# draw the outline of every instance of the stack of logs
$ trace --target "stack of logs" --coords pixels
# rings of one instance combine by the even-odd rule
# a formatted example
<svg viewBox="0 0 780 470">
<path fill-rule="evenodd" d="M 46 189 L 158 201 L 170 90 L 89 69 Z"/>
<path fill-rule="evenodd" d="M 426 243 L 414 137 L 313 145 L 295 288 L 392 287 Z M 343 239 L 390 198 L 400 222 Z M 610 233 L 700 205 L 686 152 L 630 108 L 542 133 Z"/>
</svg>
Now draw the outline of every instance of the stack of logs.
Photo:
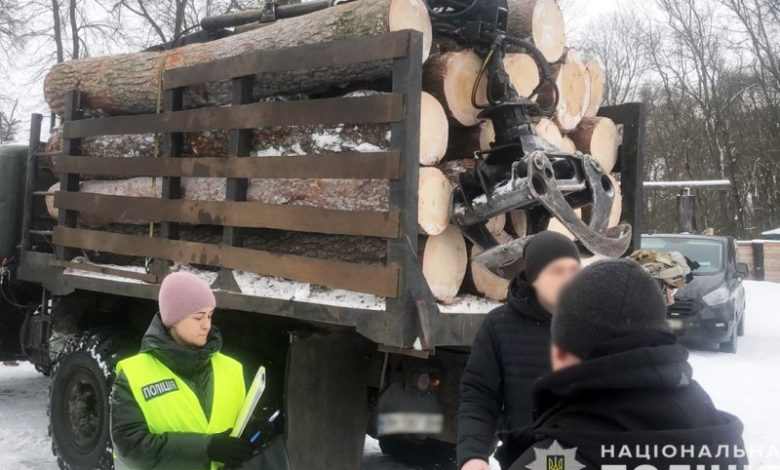
<svg viewBox="0 0 780 470">
<path fill-rule="evenodd" d="M 83 93 L 82 106 L 89 115 L 113 115 L 156 112 L 160 71 L 241 52 L 279 48 L 410 28 L 424 32 L 425 42 L 419 161 L 420 165 L 418 200 L 421 268 L 437 300 L 451 303 L 459 293 L 471 293 L 499 301 L 506 298 L 508 283 L 470 261 L 478 252 L 449 221 L 450 196 L 459 173 L 474 167 L 474 152 L 489 147 L 494 138 L 491 122 L 480 120 L 471 96 L 483 60 L 471 49 L 432 35 L 430 22 L 422 0 L 359 0 L 299 18 L 286 20 L 207 43 L 186 46 L 167 52 L 147 52 L 72 61 L 55 66 L 45 79 L 45 93 L 51 109 L 62 115 L 65 91 L 78 87 Z M 595 116 L 602 102 L 603 74 L 597 61 L 584 59 L 578 50 L 566 47 L 563 17 L 555 0 L 509 0 L 509 34 L 532 39 L 552 66 L 552 74 L 561 96 L 552 118 L 536 118 L 535 131 L 553 145 L 570 152 L 579 151 L 593 155 L 609 173 L 615 165 L 620 138 L 618 128 L 610 119 Z M 296 204 L 350 210 L 387 210 L 389 190 L 385 181 L 369 180 L 251 179 L 247 199 L 278 204 Z M 314 126 L 256 129 L 251 156 L 312 154 L 339 151 L 377 151 L 389 149 L 389 125 L 343 125 L 335 127 Z M 82 155 L 110 157 L 152 156 L 158 149 L 153 136 L 120 136 L 82 139 Z M 81 183 L 81 191 L 131 196 L 160 196 L 160 185 L 145 177 L 120 180 L 86 178 Z M 505 65 L 513 84 L 520 94 L 528 97 L 539 83 L 538 67 L 527 53 L 517 49 L 506 56 Z M 227 133 L 221 132 L 185 134 L 184 156 L 227 156 Z M 291 80 L 265 81 L 257 96 L 263 99 L 301 99 L 322 86 L 312 73 L 307 83 L 298 83 L 294 89 L 284 85 Z M 225 179 L 183 178 L 183 197 L 196 200 L 225 200 Z M 525 213 L 517 211 L 493 218 L 488 226 L 500 242 L 526 235 Z M 311 235 L 304 242 L 294 236 L 274 237 L 273 248 L 284 251 L 286 244 L 306 245 L 314 253 L 338 252 L 331 237 Z M 383 92 L 378 84 L 375 90 L 356 89 L 350 82 L 382 84 L 370 71 L 345 70 L 335 81 L 352 96 Z M 215 88 L 200 90 L 185 97 L 189 107 L 226 103 L 229 95 Z M 552 105 L 553 95 L 548 87 L 533 98 L 544 108 Z M 109 223 L 84 214 L 79 223 L 96 228 Z M 616 225 L 620 218 L 620 197 L 617 193 L 609 225 Z M 54 131 L 47 150 L 54 151 L 61 149 L 61 135 Z M 485 82 L 477 85 L 477 102 L 486 103 Z M 548 228 L 572 236 L 557 220 L 552 220 Z M 268 249 L 272 242 L 258 234 L 257 247 Z M 50 215 L 57 217 L 53 202 L 48 200 Z M 335 71 L 329 71 L 325 80 L 333 84 Z M 368 255 L 364 261 L 375 262 L 378 255 Z M 303 27 L 311 34 L 299 35 Z M 365 246 L 382 247 L 372 242 Z"/>
</svg>

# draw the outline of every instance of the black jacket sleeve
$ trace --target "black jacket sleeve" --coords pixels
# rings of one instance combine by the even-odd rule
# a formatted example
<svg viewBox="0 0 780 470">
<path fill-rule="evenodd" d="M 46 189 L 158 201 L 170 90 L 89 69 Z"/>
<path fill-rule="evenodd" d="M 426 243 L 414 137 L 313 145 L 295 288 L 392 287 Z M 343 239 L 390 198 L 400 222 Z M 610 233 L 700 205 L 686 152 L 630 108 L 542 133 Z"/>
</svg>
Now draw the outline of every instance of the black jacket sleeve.
<svg viewBox="0 0 780 470">
<path fill-rule="evenodd" d="M 111 436 L 116 456 L 129 467 L 151 470 L 189 470 L 208 467 L 210 463 L 207 454 L 207 447 L 210 439 L 210 435 L 191 433 L 172 433 L 154 434 L 150 432 L 142 412 L 131 392 L 128 381 L 124 373 L 120 373 L 115 381 L 111 397 Z"/>
<path fill-rule="evenodd" d="M 501 383 L 502 379 L 500 357 L 492 326 L 491 317 L 488 316 L 479 331 L 462 377 L 460 404 L 458 416 L 458 428 L 457 459 L 459 468 L 469 460 L 477 458 L 488 461 L 496 433 L 497 422 L 501 413 L 503 401 Z"/>
</svg>

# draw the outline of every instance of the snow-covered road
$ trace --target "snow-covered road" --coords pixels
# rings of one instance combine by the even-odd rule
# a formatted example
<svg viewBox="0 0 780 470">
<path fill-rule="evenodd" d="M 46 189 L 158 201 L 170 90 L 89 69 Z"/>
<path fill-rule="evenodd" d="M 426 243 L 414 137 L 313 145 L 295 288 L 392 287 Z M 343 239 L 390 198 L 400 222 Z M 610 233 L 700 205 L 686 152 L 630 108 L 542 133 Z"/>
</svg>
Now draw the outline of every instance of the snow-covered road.
<svg viewBox="0 0 780 470">
<path fill-rule="evenodd" d="M 739 341 L 739 354 L 733 355 L 702 351 L 693 351 L 691 359 L 694 369 L 694 376 L 710 394 L 718 407 L 739 416 L 745 424 L 745 440 L 748 447 L 763 448 L 764 454 L 780 447 L 780 336 L 780 284 L 746 282 L 747 300 L 746 335 Z M 0 470 L 56 470 L 57 466 L 51 453 L 47 430 L 46 405 L 47 401 L 48 379 L 36 373 L 33 367 L 25 362 L 17 366 L 0 365 Z M 375 440 L 368 438 L 365 447 L 365 468 L 369 470 L 403 470 L 408 468 L 383 457 Z M 758 455 L 754 454 L 751 463 L 754 469 L 764 465 L 780 465 L 780 459 L 775 455 Z"/>
</svg>

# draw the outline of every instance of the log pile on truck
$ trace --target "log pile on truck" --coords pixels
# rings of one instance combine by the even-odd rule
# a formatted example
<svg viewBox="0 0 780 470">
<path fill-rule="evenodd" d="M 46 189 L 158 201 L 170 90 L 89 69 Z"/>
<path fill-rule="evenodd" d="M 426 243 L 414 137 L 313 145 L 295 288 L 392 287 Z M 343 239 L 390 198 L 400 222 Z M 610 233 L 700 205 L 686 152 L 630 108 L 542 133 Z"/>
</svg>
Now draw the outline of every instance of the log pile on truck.
<svg viewBox="0 0 780 470">
<path fill-rule="evenodd" d="M 484 61 L 472 50 L 433 33 L 428 12 L 422 0 L 356 0 L 329 9 L 257 27 L 213 41 L 162 51 L 133 53 L 75 60 L 54 66 L 45 79 L 45 96 L 50 107 L 61 116 L 65 111 L 65 96 L 71 89 L 80 91 L 79 107 L 85 118 L 160 113 L 163 107 L 162 76 L 168 71 L 255 51 L 272 50 L 410 29 L 423 32 L 423 91 L 420 100 L 419 181 L 417 198 L 419 234 L 418 259 L 433 296 L 443 304 L 452 304 L 464 295 L 474 295 L 501 302 L 506 296 L 508 281 L 472 262 L 481 249 L 468 241 L 450 219 L 452 193 L 459 174 L 475 165 L 475 152 L 488 148 L 495 137 L 491 121 L 478 118 L 480 109 L 473 104 L 472 95 Z M 596 116 L 603 96 L 603 74 L 599 64 L 566 43 L 564 19 L 555 0 L 509 0 L 508 33 L 531 39 L 550 64 L 560 99 L 545 88 L 533 98 L 543 107 L 555 106 L 553 117 L 534 117 L 536 133 L 557 149 L 592 154 L 607 174 L 615 168 L 622 131 L 607 117 Z M 256 79 L 250 92 L 252 102 L 284 103 L 330 97 L 367 98 L 388 95 L 387 78 L 392 72 L 389 59 L 312 70 L 266 73 Z M 391 123 L 352 124 L 342 123 L 252 128 L 246 155 L 251 158 L 329 154 L 336 152 L 385 152 L 391 149 Z M 390 193 L 389 182 L 383 179 L 251 178 L 247 182 L 246 200 L 268 204 L 302 206 L 343 211 L 388 211 Z M 350 230 L 351 235 L 286 231 L 272 228 L 246 229 L 243 246 L 265 251 L 370 264 L 386 263 L 385 240 Z M 164 144 L 159 134 L 81 137 L 81 156 L 115 158 L 160 157 Z M 103 174 L 90 176 L 88 168 L 81 177 L 79 190 L 83 193 L 154 198 L 163 196 L 163 185 L 159 178 L 144 176 L 124 178 Z M 201 158 L 228 157 L 231 153 L 230 131 L 184 132 L 178 157 Z M 503 61 L 513 84 L 521 96 L 529 96 L 540 82 L 539 70 L 533 59 L 519 48 L 508 53 Z M 230 81 L 219 81 L 186 88 L 181 109 L 231 105 Z M 223 178 L 182 177 L 181 198 L 194 201 L 225 201 L 229 182 Z M 140 236 L 151 231 L 148 223 L 127 213 L 120 222 L 85 213 L 79 215 L 78 226 Z M 524 237 L 528 229 L 524 211 L 515 211 L 495 216 L 487 226 L 498 241 Z M 180 239 L 219 244 L 223 234 L 217 221 L 212 224 L 181 224 Z M 143 258 L 110 256 L 91 251 L 87 254 L 93 262 L 140 265 Z M 62 131 L 55 129 L 45 150 L 52 152 L 63 150 Z M 621 197 L 616 194 L 608 226 L 616 226 L 621 220 Z M 477 84 L 476 104 L 487 102 L 486 85 Z M 59 214 L 53 196 L 46 199 L 50 216 L 56 219 Z M 559 221 L 552 219 L 547 228 L 571 235 Z M 588 206 L 578 213 L 587 219 Z M 152 233 L 159 233 L 159 226 L 152 226 Z M 611 175 L 614 189 L 620 186 Z"/>
</svg>

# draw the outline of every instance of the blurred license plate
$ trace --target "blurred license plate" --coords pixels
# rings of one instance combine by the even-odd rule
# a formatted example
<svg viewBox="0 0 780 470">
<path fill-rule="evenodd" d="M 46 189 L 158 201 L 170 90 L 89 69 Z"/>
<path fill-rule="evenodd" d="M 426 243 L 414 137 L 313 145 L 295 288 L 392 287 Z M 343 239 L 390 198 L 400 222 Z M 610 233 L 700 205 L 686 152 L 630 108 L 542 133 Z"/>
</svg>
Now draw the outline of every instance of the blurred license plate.
<svg viewBox="0 0 780 470">
<path fill-rule="evenodd" d="M 677 331 L 681 330 L 685 327 L 684 326 L 683 320 L 679 319 L 669 319 L 667 320 L 669 325 L 672 330 Z"/>
<path fill-rule="evenodd" d="M 443 415 L 439 413 L 425 413 L 398 412 L 394 413 L 384 413 L 379 415 L 378 422 L 378 435 L 401 434 L 438 434 L 442 432 L 443 428 Z"/>
</svg>

